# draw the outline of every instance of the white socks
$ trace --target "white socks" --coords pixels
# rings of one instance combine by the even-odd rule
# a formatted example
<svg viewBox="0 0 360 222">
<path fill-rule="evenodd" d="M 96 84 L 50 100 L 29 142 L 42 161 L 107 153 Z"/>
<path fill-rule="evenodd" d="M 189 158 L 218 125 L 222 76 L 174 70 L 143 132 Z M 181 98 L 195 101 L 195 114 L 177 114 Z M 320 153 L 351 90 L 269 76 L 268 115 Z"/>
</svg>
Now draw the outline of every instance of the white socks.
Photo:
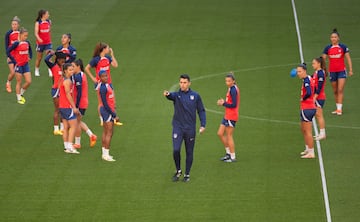
<svg viewBox="0 0 360 222">
<path fill-rule="evenodd" d="M 226 153 L 226 154 L 230 154 L 230 148 L 229 147 L 225 147 Z"/>
<path fill-rule="evenodd" d="M 337 110 L 342 110 L 342 104 L 338 103 L 336 103 Z"/>
<path fill-rule="evenodd" d="M 320 135 L 326 135 L 326 133 L 325 129 L 320 129 Z"/>
<path fill-rule="evenodd" d="M 86 132 L 89 137 L 91 137 L 93 134 L 91 130 L 89 128 Z"/>
<path fill-rule="evenodd" d="M 23 95 L 24 94 L 26 90 L 22 88 L 20 90 L 20 94 Z"/>
<path fill-rule="evenodd" d="M 81 144 L 81 137 L 75 137 L 75 144 Z"/>
<path fill-rule="evenodd" d="M 21 100 L 21 94 L 16 94 L 17 99 L 18 101 Z"/>
<path fill-rule="evenodd" d="M 59 131 L 59 125 L 54 125 L 54 131 Z"/>
<path fill-rule="evenodd" d="M 109 149 L 107 149 L 104 147 L 102 147 L 102 155 L 105 156 L 109 156 Z"/>
</svg>

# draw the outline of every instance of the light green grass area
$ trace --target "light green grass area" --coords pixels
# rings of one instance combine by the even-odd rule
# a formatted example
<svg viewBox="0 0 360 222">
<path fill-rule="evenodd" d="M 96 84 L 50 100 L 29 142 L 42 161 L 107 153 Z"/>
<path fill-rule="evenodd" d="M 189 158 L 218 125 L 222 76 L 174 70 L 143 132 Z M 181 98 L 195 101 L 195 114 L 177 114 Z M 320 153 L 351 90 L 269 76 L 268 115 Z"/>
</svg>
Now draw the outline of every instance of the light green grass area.
<svg viewBox="0 0 360 222">
<path fill-rule="evenodd" d="M 18 14 L 24 26 L 30 30 L 30 40 L 35 50 L 33 28 L 38 8 L 49 9 L 53 23 L 52 35 L 54 48 L 60 43 L 61 34 L 71 32 L 78 56 L 88 63 L 96 42 L 101 41 L 109 43 L 118 59 L 119 68 L 111 70 L 119 114 L 125 126 L 116 128 L 110 151 L 117 161 L 110 164 L 101 160 L 100 140 L 94 148 L 88 148 L 88 136 L 83 133 L 81 154 L 76 156 L 63 153 L 62 139 L 52 135 L 52 117 L 53 107 L 50 95 L 51 82 L 43 62 L 41 66 L 41 77 L 33 78 L 33 82 L 26 94 L 27 103 L 23 106 L 16 104 L 15 93 L 9 94 L 5 91 L 5 82 L 8 71 L 4 53 L 0 58 L 0 150 L 0 221 L 257 221 L 293 222 L 298 221 L 326 221 L 325 211 L 318 160 L 301 160 L 299 154 L 304 146 L 299 127 L 299 99 L 301 80 L 289 78 L 289 71 L 300 61 L 291 1 L 241 0 L 182 0 L 66 1 L 5 1 L 1 7 L 1 37 L 10 27 L 10 19 Z M 319 56 L 329 40 L 329 34 L 333 27 L 337 27 L 344 42 L 349 46 L 353 59 L 355 76 L 349 79 L 345 92 L 344 113 L 342 117 L 331 116 L 330 112 L 335 108 L 330 83 L 326 87 L 328 98 L 325 110 L 328 139 L 321 143 L 322 147 L 333 221 L 355 221 L 359 218 L 360 180 L 358 173 L 360 118 L 359 89 L 360 61 L 358 30 L 360 3 L 355 0 L 341 2 L 333 0 L 297 0 L 297 6 L 305 58 L 309 65 L 312 58 Z M 192 78 L 192 89 L 199 92 L 208 111 L 206 134 L 197 137 L 194 162 L 190 183 L 172 183 L 171 178 L 174 171 L 171 138 L 172 103 L 163 98 L 162 91 L 176 84 L 180 73 L 188 73 Z M 238 163 L 224 164 L 218 160 L 224 152 L 216 132 L 222 118 L 223 109 L 216 106 L 216 100 L 225 95 L 224 73 L 234 69 L 241 92 L 240 119 L 236 126 L 235 135 Z M 90 104 L 84 120 L 100 139 L 103 130 L 99 125 L 96 93 L 89 87 Z M 0 44 L 0 52 L 4 52 L 4 44 Z M 30 64 L 33 73 L 34 60 Z"/>
</svg>

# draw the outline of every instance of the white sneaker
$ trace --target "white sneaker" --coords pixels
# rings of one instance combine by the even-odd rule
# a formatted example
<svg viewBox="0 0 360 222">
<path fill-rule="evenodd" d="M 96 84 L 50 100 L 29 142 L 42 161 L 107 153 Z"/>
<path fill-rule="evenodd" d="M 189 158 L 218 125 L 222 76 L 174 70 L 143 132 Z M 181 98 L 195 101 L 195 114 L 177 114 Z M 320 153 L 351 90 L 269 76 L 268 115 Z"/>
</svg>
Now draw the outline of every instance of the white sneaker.
<svg viewBox="0 0 360 222">
<path fill-rule="evenodd" d="M 39 70 L 35 70 L 35 74 L 33 74 L 37 77 L 41 76 L 40 75 Z"/>
<path fill-rule="evenodd" d="M 102 155 L 102 159 L 106 161 L 113 162 L 117 160 L 113 159 L 113 156 L 107 155 Z"/>
<path fill-rule="evenodd" d="M 315 157 L 315 153 L 311 152 L 306 152 L 308 153 L 300 157 L 303 159 L 314 159 Z"/>
<path fill-rule="evenodd" d="M 325 139 L 326 139 L 326 134 L 319 134 L 318 136 L 314 136 L 314 139 L 318 141 Z"/>
<path fill-rule="evenodd" d="M 64 151 L 65 153 L 74 154 L 79 154 L 81 153 L 76 150 L 77 149 L 70 148 L 72 149 L 65 149 Z"/>
</svg>

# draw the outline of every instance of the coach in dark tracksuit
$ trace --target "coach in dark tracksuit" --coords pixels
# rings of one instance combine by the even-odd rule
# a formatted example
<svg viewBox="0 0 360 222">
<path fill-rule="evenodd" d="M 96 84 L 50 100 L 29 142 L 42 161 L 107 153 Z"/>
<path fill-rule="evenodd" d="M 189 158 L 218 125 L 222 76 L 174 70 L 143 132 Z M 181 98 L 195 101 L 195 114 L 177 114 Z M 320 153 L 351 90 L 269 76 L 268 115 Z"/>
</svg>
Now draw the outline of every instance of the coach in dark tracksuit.
<svg viewBox="0 0 360 222">
<path fill-rule="evenodd" d="M 205 109 L 200 96 L 197 92 L 191 90 L 190 87 L 191 83 L 190 78 L 186 73 L 180 76 L 179 86 L 180 84 L 180 90 L 177 92 L 172 92 L 164 91 L 164 95 L 168 99 L 173 101 L 174 105 L 174 114 L 172 123 L 173 127 L 173 155 L 176 168 L 176 172 L 173 178 L 174 182 L 178 181 L 182 174 L 180 163 L 181 158 L 180 156 L 181 146 L 183 141 L 185 142 L 186 156 L 186 169 L 183 181 L 187 183 L 190 179 L 190 170 L 192 165 L 193 159 L 193 154 L 195 142 L 196 130 L 196 112 L 198 113 L 200 120 L 201 126 L 199 130 L 200 134 L 204 132 L 206 123 L 206 116 Z"/>
</svg>

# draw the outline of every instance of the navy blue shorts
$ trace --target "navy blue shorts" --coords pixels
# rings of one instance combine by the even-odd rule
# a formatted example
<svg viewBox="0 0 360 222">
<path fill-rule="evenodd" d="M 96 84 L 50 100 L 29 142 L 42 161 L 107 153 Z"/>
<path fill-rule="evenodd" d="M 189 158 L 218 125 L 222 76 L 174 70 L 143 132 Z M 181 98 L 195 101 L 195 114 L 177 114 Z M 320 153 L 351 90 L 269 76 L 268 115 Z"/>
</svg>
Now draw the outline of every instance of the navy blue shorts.
<svg viewBox="0 0 360 222">
<path fill-rule="evenodd" d="M 315 102 L 317 107 L 322 108 L 323 108 L 325 104 L 325 100 L 316 100 Z"/>
<path fill-rule="evenodd" d="M 58 98 L 59 97 L 59 93 L 60 93 L 59 89 L 53 88 L 51 90 L 51 94 L 52 98 Z"/>
<path fill-rule="evenodd" d="M 60 108 L 59 110 L 62 118 L 67 120 L 71 120 L 76 119 L 76 115 L 74 113 L 72 108 Z"/>
<path fill-rule="evenodd" d="M 26 63 L 26 64 L 22 66 L 17 66 L 16 64 L 15 68 L 15 72 L 18 73 L 22 74 L 30 72 L 30 68 L 28 63 Z"/>
<path fill-rule="evenodd" d="M 330 72 L 330 80 L 331 82 L 335 82 L 339 79 L 344 78 L 346 79 L 347 77 L 347 73 L 345 69 L 344 71 L 338 72 Z"/>
<path fill-rule="evenodd" d="M 100 114 L 104 122 L 109 122 L 114 121 L 114 117 L 102 106 L 100 108 Z"/>
<path fill-rule="evenodd" d="M 39 52 L 43 52 L 47 50 L 51 50 L 52 48 L 52 44 L 45 44 L 43 45 L 36 45 L 36 51 Z"/>
<path fill-rule="evenodd" d="M 7 59 L 7 64 L 14 64 L 15 66 L 15 64 L 10 58 L 8 61 Z"/>
<path fill-rule="evenodd" d="M 79 111 L 83 117 L 85 115 L 86 109 L 83 109 L 79 108 Z"/>
<path fill-rule="evenodd" d="M 227 127 L 231 127 L 235 128 L 236 123 L 237 122 L 232 120 L 228 120 L 224 118 L 223 119 L 221 124 Z"/>
<path fill-rule="evenodd" d="M 300 118 L 302 122 L 312 122 L 312 120 L 316 113 L 316 109 L 304 109 L 306 110 L 301 110 L 300 113 Z"/>
</svg>

